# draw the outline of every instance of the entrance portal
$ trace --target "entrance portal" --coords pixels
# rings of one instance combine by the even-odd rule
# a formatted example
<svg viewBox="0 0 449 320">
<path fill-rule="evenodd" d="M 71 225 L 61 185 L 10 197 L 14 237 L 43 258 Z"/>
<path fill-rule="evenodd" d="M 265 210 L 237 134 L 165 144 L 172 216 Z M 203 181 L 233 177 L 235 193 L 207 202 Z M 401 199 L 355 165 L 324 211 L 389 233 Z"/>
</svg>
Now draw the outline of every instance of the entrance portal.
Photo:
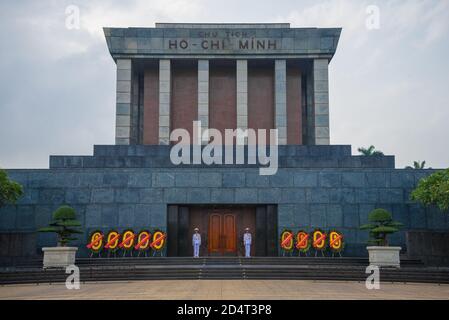
<svg viewBox="0 0 449 320">
<path fill-rule="evenodd" d="M 270 256 L 277 255 L 277 217 L 276 206 L 272 205 L 169 205 L 167 218 L 168 244 L 168 256 L 193 256 L 192 240 L 194 228 L 199 228 L 202 241 L 200 249 L 200 256 L 244 256 L 243 236 L 245 228 L 249 228 L 252 235 L 251 253 L 257 256 Z"/>
<path fill-rule="evenodd" d="M 249 227 L 253 235 L 254 241 L 257 237 L 255 228 L 256 216 L 256 210 L 255 206 L 193 206 L 189 208 L 189 225 L 187 234 L 189 235 L 187 241 L 192 237 L 194 228 L 198 227 L 203 241 L 200 250 L 200 255 L 205 256 L 240 256 L 244 254 L 242 245 L 244 228 Z M 190 255 L 191 248 L 188 248 L 188 255 Z"/>
</svg>

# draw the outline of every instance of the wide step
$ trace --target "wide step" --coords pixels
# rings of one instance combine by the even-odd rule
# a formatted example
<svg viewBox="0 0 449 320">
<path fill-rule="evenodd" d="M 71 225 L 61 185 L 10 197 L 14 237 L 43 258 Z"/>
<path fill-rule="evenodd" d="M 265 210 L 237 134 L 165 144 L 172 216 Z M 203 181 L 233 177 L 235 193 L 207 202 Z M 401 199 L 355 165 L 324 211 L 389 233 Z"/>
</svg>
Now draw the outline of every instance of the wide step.
<svg viewBox="0 0 449 320">
<path fill-rule="evenodd" d="M 365 271 L 368 262 L 367 258 L 294 257 L 258 257 L 254 258 L 226 257 L 221 258 L 213 257 L 198 258 L 182 257 L 177 258 L 161 257 L 111 258 L 78 259 L 77 264 L 80 268 L 81 282 L 98 281 L 169 279 L 277 279 L 290 280 L 294 279 L 313 280 L 332 280 L 365 281 L 367 275 Z M 424 282 L 449 283 L 449 269 L 426 268 L 419 260 L 401 260 L 402 268 L 398 270 L 392 269 L 381 269 L 381 281 L 396 282 Z M 42 261 L 33 261 L 32 263 L 7 269 L 3 268 L 0 272 L 0 284 L 25 283 L 46 283 L 65 282 L 67 275 L 63 270 L 42 270 Z"/>
</svg>

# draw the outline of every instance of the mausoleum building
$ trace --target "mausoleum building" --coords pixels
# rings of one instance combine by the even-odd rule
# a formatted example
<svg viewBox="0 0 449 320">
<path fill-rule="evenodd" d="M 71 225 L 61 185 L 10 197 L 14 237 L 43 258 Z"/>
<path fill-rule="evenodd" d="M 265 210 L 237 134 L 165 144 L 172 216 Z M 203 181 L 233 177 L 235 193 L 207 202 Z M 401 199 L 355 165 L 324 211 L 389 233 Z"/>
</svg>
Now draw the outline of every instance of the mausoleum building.
<svg viewBox="0 0 449 320">
<path fill-rule="evenodd" d="M 117 67 L 115 145 L 95 145 L 91 156 L 50 156 L 49 169 L 8 170 L 9 176 L 23 185 L 25 193 L 16 205 L 9 205 L 0 209 L 0 240 L 3 258 L 39 256 L 42 247 L 56 244 L 53 235 L 36 233 L 36 229 L 50 223 L 52 211 L 64 203 L 76 209 L 84 232 L 75 243 L 79 248 L 79 256 L 88 256 L 87 242 L 91 231 L 160 229 L 167 233 L 166 256 L 191 256 L 193 249 L 191 243 L 193 228 L 198 227 L 204 241 L 199 253 L 203 256 L 243 255 L 242 236 L 245 228 L 249 227 L 253 235 L 253 253 L 257 256 L 280 256 L 279 236 L 283 230 L 339 230 L 344 236 L 345 256 L 366 256 L 367 231 L 358 230 L 372 209 L 382 207 L 392 212 L 394 219 L 404 223 L 403 230 L 391 238 L 391 243 L 400 245 L 407 251 L 407 232 L 414 230 L 432 231 L 449 229 L 449 218 L 436 209 L 423 207 L 410 200 L 410 193 L 420 179 L 434 171 L 395 169 L 394 156 L 352 156 L 350 145 L 330 145 L 329 65 L 336 54 L 341 28 L 292 28 L 288 23 L 270 24 L 185 24 L 157 23 L 154 28 L 104 28 L 107 45 Z M 278 129 L 278 169 L 275 175 L 260 175 L 261 163 L 214 164 L 174 164 L 170 159 L 170 151 L 174 144 L 169 135 L 175 129 L 182 128 L 193 134 L 193 121 L 201 121 L 201 129 Z"/>
</svg>

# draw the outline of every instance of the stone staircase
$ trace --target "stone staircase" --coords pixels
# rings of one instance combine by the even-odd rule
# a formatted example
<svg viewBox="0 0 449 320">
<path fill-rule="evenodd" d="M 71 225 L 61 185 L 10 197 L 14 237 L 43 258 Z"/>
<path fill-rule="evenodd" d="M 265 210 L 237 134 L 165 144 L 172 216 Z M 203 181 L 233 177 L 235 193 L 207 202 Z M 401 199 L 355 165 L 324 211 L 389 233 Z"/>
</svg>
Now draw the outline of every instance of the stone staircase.
<svg viewBox="0 0 449 320">
<path fill-rule="evenodd" d="M 157 257 L 145 258 L 110 258 L 78 259 L 77 264 L 80 269 L 81 282 L 100 281 L 122 281 L 145 280 L 180 279 L 243 279 L 324 280 L 365 281 L 367 275 L 365 271 L 369 261 L 365 258 L 296 257 L 257 257 L 248 259 L 237 257 L 219 257 L 193 258 L 181 257 L 177 258 Z M 418 260 L 403 259 L 401 269 L 382 269 L 380 275 L 382 282 L 412 282 L 435 283 L 449 283 L 449 268 L 432 268 L 426 267 Z M 42 261 L 34 260 L 11 267 L 0 268 L 0 285 L 19 283 L 51 283 L 64 282 L 67 276 L 63 270 L 57 269 L 42 270 Z"/>
</svg>

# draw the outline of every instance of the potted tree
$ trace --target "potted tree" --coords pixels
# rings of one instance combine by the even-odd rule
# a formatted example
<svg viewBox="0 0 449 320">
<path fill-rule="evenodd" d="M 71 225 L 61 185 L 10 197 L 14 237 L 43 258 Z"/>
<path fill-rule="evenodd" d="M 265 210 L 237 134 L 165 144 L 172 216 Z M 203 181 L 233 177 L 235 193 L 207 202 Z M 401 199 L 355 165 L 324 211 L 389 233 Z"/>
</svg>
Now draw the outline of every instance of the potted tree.
<svg viewBox="0 0 449 320">
<path fill-rule="evenodd" d="M 65 267 L 75 263 L 75 258 L 78 247 L 72 247 L 66 246 L 69 242 L 76 239 L 72 236 L 75 234 L 83 233 L 76 228 L 82 225 L 76 218 L 76 212 L 72 207 L 66 206 L 60 206 L 53 214 L 53 220 L 48 227 L 40 228 L 38 232 L 45 232 L 56 233 L 58 237 L 57 247 L 45 247 L 41 249 L 44 253 L 43 266 L 44 268 L 57 267 Z"/>
<path fill-rule="evenodd" d="M 391 213 L 384 209 L 379 208 L 369 212 L 368 219 L 369 223 L 361 226 L 360 229 L 369 231 L 370 236 L 369 245 L 367 249 L 369 253 L 369 259 L 370 265 L 373 265 L 381 267 L 400 267 L 400 261 L 399 254 L 402 247 L 396 246 L 389 246 L 387 236 L 398 231 L 402 224 L 393 220 Z"/>
</svg>

